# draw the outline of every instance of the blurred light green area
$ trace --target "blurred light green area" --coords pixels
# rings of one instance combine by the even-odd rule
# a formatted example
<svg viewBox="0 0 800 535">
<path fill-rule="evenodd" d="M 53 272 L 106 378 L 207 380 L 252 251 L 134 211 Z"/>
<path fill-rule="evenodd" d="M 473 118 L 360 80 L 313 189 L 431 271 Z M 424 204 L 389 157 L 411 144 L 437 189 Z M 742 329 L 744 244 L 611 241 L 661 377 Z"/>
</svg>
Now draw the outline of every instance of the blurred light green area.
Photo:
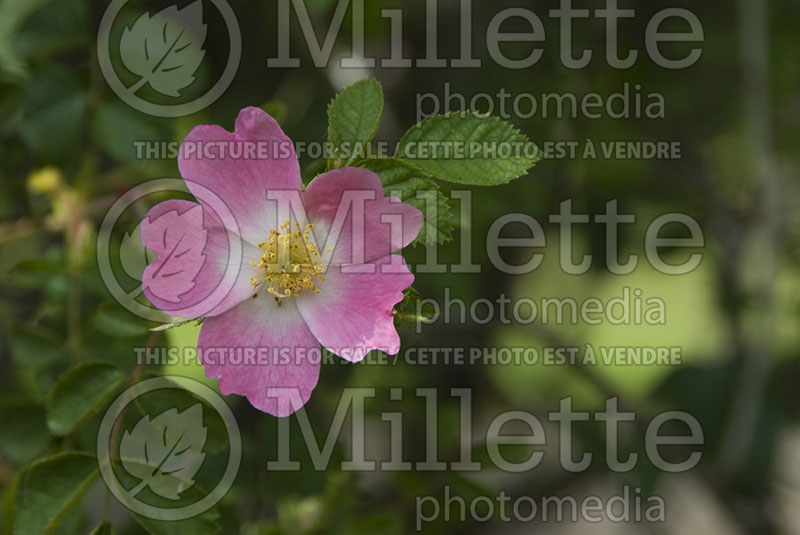
<svg viewBox="0 0 800 535">
<path fill-rule="evenodd" d="M 681 353 L 679 364 L 701 366 L 726 360 L 717 350 L 728 342 L 724 321 L 716 305 L 718 298 L 714 293 L 712 260 L 707 258 L 697 269 L 686 275 L 677 276 L 665 275 L 652 268 L 643 257 L 639 259 L 640 265 L 629 275 L 614 275 L 600 268 L 581 275 L 569 275 L 560 270 L 557 249 L 552 246 L 543 251 L 546 261 L 531 274 L 523 277 L 507 295 L 513 302 L 528 297 L 538 306 L 538 320 L 531 325 L 513 325 L 498 328 L 495 333 L 497 347 L 536 347 L 543 356 L 545 347 L 564 346 L 580 348 L 580 356 L 585 353 L 584 346 L 590 345 L 596 355 L 597 365 L 589 365 L 624 397 L 645 400 L 660 385 L 664 378 L 675 371 L 676 365 L 608 365 L 603 358 L 600 348 L 631 347 L 678 347 Z M 505 391 L 525 396 L 529 394 L 538 397 L 540 390 L 555 387 L 559 396 L 568 395 L 571 389 L 558 386 L 563 379 L 573 376 L 580 382 L 581 378 L 567 366 L 547 365 L 542 360 L 537 365 L 499 366 L 492 368 L 493 376 Z M 597 318 L 597 325 L 586 323 L 580 309 L 592 298 L 598 299 L 604 310 L 603 314 L 592 314 L 588 319 Z M 543 303 L 542 299 L 556 299 L 559 304 Z M 527 323 L 529 308 L 520 314 Z M 551 236 L 551 244 L 557 240 L 557 236 Z M 536 327 L 544 319 L 545 326 Z M 659 312 L 663 307 L 663 322 Z"/>
</svg>

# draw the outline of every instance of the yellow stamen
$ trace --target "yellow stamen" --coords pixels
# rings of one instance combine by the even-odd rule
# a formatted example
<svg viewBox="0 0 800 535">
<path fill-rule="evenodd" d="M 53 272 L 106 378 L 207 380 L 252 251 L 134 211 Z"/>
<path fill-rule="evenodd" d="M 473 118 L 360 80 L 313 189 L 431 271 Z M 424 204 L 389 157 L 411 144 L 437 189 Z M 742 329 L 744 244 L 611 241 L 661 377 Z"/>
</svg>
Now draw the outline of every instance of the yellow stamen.
<svg viewBox="0 0 800 535">
<path fill-rule="evenodd" d="M 257 245 L 264 253 L 258 262 L 250 262 L 256 270 L 256 275 L 249 280 L 253 286 L 268 285 L 267 290 L 279 304 L 281 299 L 299 295 L 302 290 L 309 290 L 318 294 L 314 279 L 324 280 L 323 273 L 327 265 L 319 263 L 321 257 L 311 232 L 314 226 L 308 223 L 303 230 L 295 221 L 293 229 L 289 218 L 276 230 L 271 230 L 267 241 L 262 242 Z"/>
</svg>

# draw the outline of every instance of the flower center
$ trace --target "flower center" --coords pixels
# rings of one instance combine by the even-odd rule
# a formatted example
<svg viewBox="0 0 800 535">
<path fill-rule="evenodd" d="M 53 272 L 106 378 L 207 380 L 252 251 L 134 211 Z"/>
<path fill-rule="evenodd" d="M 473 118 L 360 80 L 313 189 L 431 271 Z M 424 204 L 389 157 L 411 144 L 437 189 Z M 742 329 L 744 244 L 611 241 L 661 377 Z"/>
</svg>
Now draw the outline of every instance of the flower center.
<svg viewBox="0 0 800 535">
<path fill-rule="evenodd" d="M 321 256 L 311 233 L 313 225 L 308 223 L 303 230 L 295 221 L 293 229 L 290 220 L 286 219 L 278 230 L 271 230 L 267 240 L 257 245 L 264 253 L 258 262 L 251 262 L 257 274 L 249 280 L 253 286 L 258 287 L 263 284 L 268 285 L 267 290 L 279 304 L 281 299 L 299 295 L 302 290 L 309 290 L 318 294 L 314 279 L 325 280 L 322 274 L 327 265 L 319 263 Z"/>
</svg>

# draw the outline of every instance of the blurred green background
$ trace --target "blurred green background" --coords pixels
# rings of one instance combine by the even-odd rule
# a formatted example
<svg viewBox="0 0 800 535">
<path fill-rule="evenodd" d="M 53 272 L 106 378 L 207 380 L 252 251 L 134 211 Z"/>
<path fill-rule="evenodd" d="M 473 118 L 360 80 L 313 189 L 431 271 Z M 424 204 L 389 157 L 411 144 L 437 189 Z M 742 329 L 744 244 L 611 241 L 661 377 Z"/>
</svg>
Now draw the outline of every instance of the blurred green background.
<svg viewBox="0 0 800 535">
<path fill-rule="evenodd" d="M 296 143 L 326 140 L 326 104 L 344 85 L 369 74 L 382 82 L 387 103 L 378 139 L 395 142 L 417 119 L 417 95 L 432 92 L 442 98 L 445 84 L 469 98 L 478 93 L 614 93 L 626 83 L 663 95 L 666 105 L 663 119 L 554 118 L 509 119 L 541 147 L 553 140 L 668 140 L 682 143 L 680 160 L 544 159 L 526 176 L 500 187 L 476 190 L 470 228 L 474 260 L 483 273 L 418 274 L 414 285 L 421 295 L 442 302 L 445 288 L 468 303 L 476 299 L 565 297 L 610 299 L 628 287 L 665 300 L 668 320 L 660 326 L 443 324 L 402 331 L 404 347 L 669 345 L 683 348 L 682 366 L 462 366 L 326 365 L 306 412 L 320 439 L 325 436 L 344 386 L 377 387 L 379 395 L 367 404 L 369 456 L 388 457 L 388 424 L 380 421 L 381 412 L 403 410 L 405 458 L 424 459 L 425 406 L 413 389 L 431 386 L 439 391 L 439 450 L 442 461 L 459 460 L 459 399 L 450 397 L 450 388 L 472 388 L 475 458 L 485 460 L 485 424 L 505 410 L 526 410 L 545 422 L 562 397 L 573 396 L 578 407 L 599 412 L 607 397 L 618 396 L 622 407 L 637 412 L 637 425 L 621 436 L 621 451 L 643 451 L 644 425 L 663 410 L 686 410 L 700 420 L 706 438 L 702 463 L 686 474 L 661 474 L 643 457 L 632 472 L 615 475 L 604 466 L 605 434 L 600 424 L 576 426 L 575 441 L 596 458 L 589 471 L 571 475 L 550 455 L 532 472 L 502 473 L 485 461 L 482 473 L 424 472 L 342 472 L 336 462 L 324 473 L 313 470 L 301 440 L 292 442 L 303 471 L 273 474 L 265 463 L 277 457 L 277 420 L 236 397 L 227 398 L 243 431 L 243 465 L 234 487 L 203 523 L 150 528 L 153 533 L 297 534 L 304 533 L 410 533 L 415 527 L 415 497 L 441 494 L 445 484 L 463 497 L 616 494 L 624 484 L 665 497 L 667 517 L 665 524 L 519 524 L 499 521 L 431 522 L 425 533 L 800 533 L 800 427 L 798 423 L 800 280 L 800 221 L 794 208 L 800 191 L 800 48 L 797 39 L 800 4 L 790 0 L 763 2 L 624 2 L 637 13 L 620 32 L 621 46 L 640 50 L 636 65 L 617 71 L 604 64 L 605 28 L 601 18 L 575 22 L 574 49 L 591 48 L 596 58 L 584 69 L 568 70 L 558 62 L 558 21 L 546 15 L 558 2 L 475 1 L 473 19 L 475 55 L 484 59 L 481 69 L 340 69 L 336 58 L 347 55 L 351 32 L 348 14 L 328 68 L 314 68 L 293 14 L 291 51 L 302 59 L 301 69 L 267 68 L 267 58 L 277 56 L 278 2 L 231 0 L 242 34 L 242 59 L 232 85 L 215 104 L 189 117 L 156 119 L 128 107 L 109 88 L 98 67 L 96 35 L 106 2 L 81 0 L 0 0 L 0 416 L 0 482 L 4 486 L 3 530 L 10 533 L 20 505 L 16 501 L 32 462 L 65 451 L 94 451 L 99 414 L 62 436 L 48 428 L 46 406 L 58 376 L 82 361 L 108 361 L 123 370 L 128 381 L 143 374 L 168 373 L 202 378 L 200 367 L 137 368 L 133 347 L 194 346 L 199 328 L 190 325 L 159 333 L 115 303 L 99 275 L 95 251 L 97 231 L 107 209 L 126 190 L 149 179 L 179 176 L 175 159 L 137 160 L 134 141 L 180 141 L 195 124 L 220 124 L 229 129 L 243 106 L 266 106 Z M 618 199 L 621 212 L 637 214 L 637 224 L 622 227 L 619 251 L 640 254 L 639 266 L 631 275 L 615 276 L 605 269 L 605 231 L 599 224 L 576 226 L 576 254 L 594 254 L 592 270 L 579 277 L 558 270 L 557 227 L 546 222 L 570 198 L 575 213 L 602 214 L 609 200 Z M 684 212 L 698 221 L 706 238 L 702 265 L 688 276 L 667 276 L 650 269 L 643 256 L 645 226 L 659 214 Z M 542 267 L 527 276 L 509 276 L 493 268 L 486 255 L 486 233 L 496 217 L 513 212 L 529 214 L 545 226 L 549 244 Z M 544 57 L 525 70 L 506 70 L 489 59 L 484 40 L 489 19 L 506 7 L 527 7 L 541 16 L 547 32 Z M 645 55 L 644 32 L 649 17 L 668 6 L 690 9 L 704 23 L 703 57 L 689 69 L 666 71 Z M 368 1 L 365 14 L 368 56 L 387 57 L 390 52 L 389 26 L 380 9 L 402 7 L 405 56 L 425 56 L 425 2 Z M 103 484 L 95 482 L 77 506 L 68 509 L 55 533 L 86 533 L 109 517 L 118 533 L 143 533 L 122 507 L 107 505 Z M 185 98 L 201 93 L 224 70 L 229 44 L 208 1 L 206 56 Z M 439 9 L 439 57 L 459 57 L 458 1 L 442 0 Z M 156 195 L 128 209 L 115 230 L 111 250 L 145 264 L 142 250 L 118 251 L 149 207 L 166 197 Z M 334 0 L 306 0 L 318 36 L 323 36 L 337 6 Z M 143 11 L 163 8 L 158 2 L 129 2 L 112 37 Z M 441 260 L 458 262 L 461 225 L 456 221 L 456 239 L 439 250 Z M 334 460 L 349 456 L 346 430 L 335 448 Z M 319 164 L 303 157 L 304 179 L 313 178 Z M 424 250 L 418 246 L 405 254 L 412 264 L 423 262 Z M 404 388 L 404 402 L 389 401 L 390 387 Z M 508 262 L 525 262 L 530 252 L 515 250 Z M 522 43 L 507 49 L 522 58 L 530 46 Z M 679 57 L 694 45 L 682 42 L 671 51 Z M 601 2 L 577 1 L 575 6 L 596 9 Z"/>
</svg>

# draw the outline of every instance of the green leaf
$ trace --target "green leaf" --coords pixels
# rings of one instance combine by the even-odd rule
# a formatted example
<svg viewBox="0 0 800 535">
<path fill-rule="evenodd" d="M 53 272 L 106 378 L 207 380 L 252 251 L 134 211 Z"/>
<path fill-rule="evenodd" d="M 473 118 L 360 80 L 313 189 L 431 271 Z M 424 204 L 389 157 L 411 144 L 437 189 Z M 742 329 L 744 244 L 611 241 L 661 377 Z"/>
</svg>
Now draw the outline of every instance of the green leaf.
<svg viewBox="0 0 800 535">
<path fill-rule="evenodd" d="M 47 425 L 55 435 L 65 435 L 70 433 L 96 413 L 109 402 L 113 395 L 124 382 L 126 375 L 118 368 L 111 364 L 103 362 L 87 362 L 79 365 L 69 370 L 59 377 L 49 396 L 47 407 Z"/>
<path fill-rule="evenodd" d="M 423 121 L 410 129 L 401 139 L 398 149 L 398 158 L 421 170 L 427 176 L 445 181 L 463 184 L 484 186 L 504 184 L 525 174 L 541 157 L 541 152 L 528 138 L 511 125 L 495 117 L 482 117 L 469 112 L 463 114 L 459 112 L 435 117 Z"/>
<path fill-rule="evenodd" d="M 143 322 L 129 312 L 114 303 L 104 303 L 98 309 L 92 319 L 92 323 L 95 328 L 102 333 L 110 336 L 126 338 L 135 338 L 147 333 L 148 329 Z"/>
<path fill-rule="evenodd" d="M 14 535 L 49 534 L 60 522 L 71 508 L 75 506 L 88 489 L 98 473 L 97 459 L 87 454 L 74 452 L 66 452 L 35 462 L 25 473 L 18 488 L 14 511 Z"/>
<path fill-rule="evenodd" d="M 386 158 L 365 160 L 358 162 L 359 166 L 372 170 L 380 177 L 386 194 L 398 196 L 402 201 L 419 209 L 424 215 L 424 226 L 413 243 L 418 244 L 431 245 L 437 243 L 443 243 L 452 240 L 453 227 L 452 222 L 453 211 L 448 199 L 441 191 L 438 186 L 421 172 L 410 165 L 395 159 Z"/>
<path fill-rule="evenodd" d="M 46 424 L 44 408 L 26 401 L 7 401 L 0 405 L 0 447 L 3 456 L 11 462 L 18 465 L 22 465 L 28 462 L 44 451 L 49 442 L 51 437 Z"/>
<path fill-rule="evenodd" d="M 105 522 L 93 530 L 90 535 L 114 535 L 115 533 L 113 527 L 109 522 Z"/>
<path fill-rule="evenodd" d="M 383 109 L 383 93 L 380 83 L 370 77 L 359 81 L 347 87 L 333 99 L 328 108 L 329 125 L 328 140 L 333 146 L 333 153 L 329 161 L 329 168 L 336 168 L 348 166 L 358 157 L 358 144 L 364 144 L 371 141 L 378 129 Z"/>
</svg>

